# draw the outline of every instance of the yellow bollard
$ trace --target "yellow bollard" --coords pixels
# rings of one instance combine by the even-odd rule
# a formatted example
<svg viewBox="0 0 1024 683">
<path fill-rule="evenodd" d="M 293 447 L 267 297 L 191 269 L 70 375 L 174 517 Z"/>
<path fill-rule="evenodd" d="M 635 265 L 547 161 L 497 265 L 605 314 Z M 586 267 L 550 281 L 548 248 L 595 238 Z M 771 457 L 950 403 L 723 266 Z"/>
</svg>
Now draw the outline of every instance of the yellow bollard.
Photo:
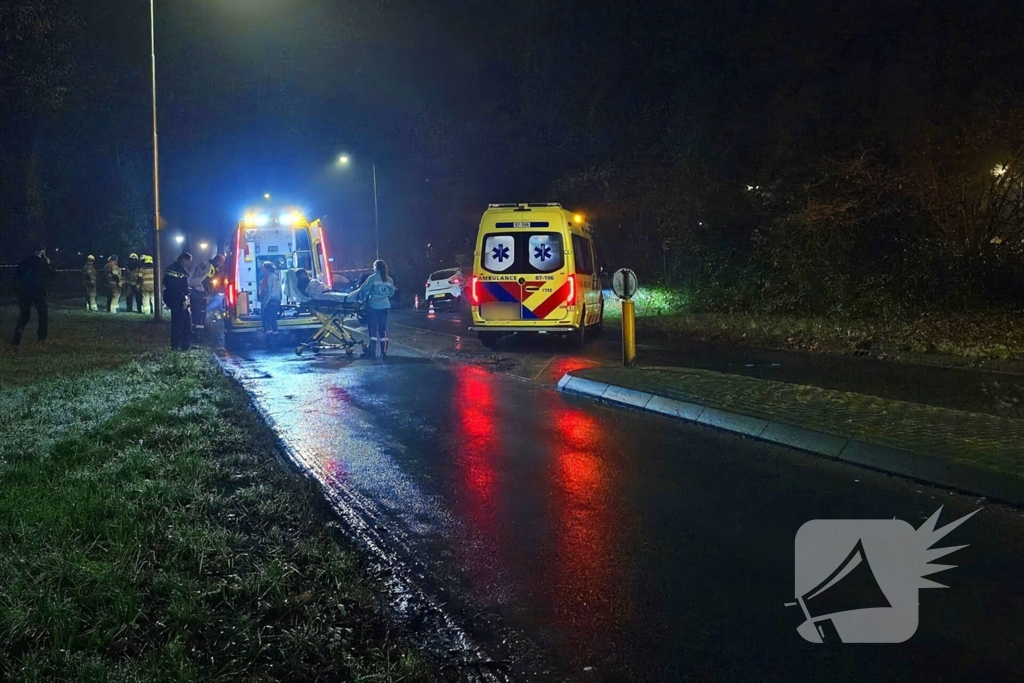
<svg viewBox="0 0 1024 683">
<path fill-rule="evenodd" d="M 624 300 L 622 303 L 622 337 L 623 365 L 627 366 L 631 364 L 635 358 L 636 352 L 635 327 L 635 309 L 633 300 Z"/>
</svg>

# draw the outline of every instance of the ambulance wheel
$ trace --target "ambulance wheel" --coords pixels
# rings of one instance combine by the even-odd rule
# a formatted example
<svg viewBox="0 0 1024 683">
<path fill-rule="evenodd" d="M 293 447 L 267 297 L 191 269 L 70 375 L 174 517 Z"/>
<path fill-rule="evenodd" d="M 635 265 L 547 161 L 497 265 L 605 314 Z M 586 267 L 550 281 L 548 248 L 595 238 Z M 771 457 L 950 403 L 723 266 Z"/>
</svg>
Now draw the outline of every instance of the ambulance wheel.
<svg viewBox="0 0 1024 683">
<path fill-rule="evenodd" d="M 587 338 L 586 321 L 586 310 L 584 309 L 581 314 L 579 327 L 571 333 L 571 338 L 574 345 L 578 348 L 582 348 L 585 346 Z"/>
<path fill-rule="evenodd" d="M 601 314 L 597 321 L 591 328 L 590 332 L 593 337 L 597 338 L 601 336 L 603 332 L 603 305 L 602 307 Z"/>
<path fill-rule="evenodd" d="M 489 349 L 493 349 L 496 347 L 499 337 L 499 333 L 494 332 L 478 331 L 478 337 L 484 347 Z"/>
</svg>

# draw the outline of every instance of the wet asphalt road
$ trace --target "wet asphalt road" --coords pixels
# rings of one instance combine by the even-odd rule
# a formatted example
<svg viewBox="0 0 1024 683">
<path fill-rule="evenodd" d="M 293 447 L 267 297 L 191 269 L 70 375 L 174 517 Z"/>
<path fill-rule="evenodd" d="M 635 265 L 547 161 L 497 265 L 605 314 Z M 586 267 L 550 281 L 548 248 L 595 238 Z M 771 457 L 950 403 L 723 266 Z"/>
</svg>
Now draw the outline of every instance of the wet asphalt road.
<svg viewBox="0 0 1024 683">
<path fill-rule="evenodd" d="M 259 351 L 226 359 L 226 364 L 252 392 L 292 450 L 338 501 L 359 508 L 360 523 L 379 532 L 372 537 L 399 561 L 411 564 L 424 588 L 517 680 L 673 681 L 678 680 L 1020 680 L 1024 665 L 1024 513 L 1012 509 L 698 427 L 557 394 L 548 381 L 563 367 L 602 358 L 600 344 L 578 358 L 545 346 L 506 350 L 517 362 L 503 363 L 481 356 L 467 344 L 455 361 L 439 362 L 394 350 L 387 364 Z M 942 504 L 942 524 L 981 507 L 982 511 L 944 540 L 946 545 L 971 544 L 943 561 L 960 566 L 932 577 L 950 589 L 920 591 L 920 627 L 912 640 L 898 645 L 810 645 L 796 633 L 802 613 L 783 604 L 794 600 L 794 536 L 803 523 L 814 518 L 902 518 L 917 527 Z"/>
</svg>

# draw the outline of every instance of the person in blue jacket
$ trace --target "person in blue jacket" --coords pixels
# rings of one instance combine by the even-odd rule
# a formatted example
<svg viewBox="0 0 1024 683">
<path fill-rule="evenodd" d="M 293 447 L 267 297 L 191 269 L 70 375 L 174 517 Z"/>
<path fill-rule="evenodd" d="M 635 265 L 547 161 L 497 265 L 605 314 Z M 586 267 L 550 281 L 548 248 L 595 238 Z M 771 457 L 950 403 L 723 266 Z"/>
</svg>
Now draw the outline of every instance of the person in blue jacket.
<svg viewBox="0 0 1024 683">
<path fill-rule="evenodd" d="M 358 301 L 366 301 L 368 334 L 370 339 L 370 345 L 365 354 L 367 357 L 376 358 L 378 340 L 380 344 L 381 358 L 386 358 L 388 347 L 387 326 L 389 310 L 391 306 L 390 298 L 395 294 L 396 288 L 393 280 L 389 277 L 387 265 L 382 259 L 374 262 L 374 273 L 352 294 Z"/>
</svg>

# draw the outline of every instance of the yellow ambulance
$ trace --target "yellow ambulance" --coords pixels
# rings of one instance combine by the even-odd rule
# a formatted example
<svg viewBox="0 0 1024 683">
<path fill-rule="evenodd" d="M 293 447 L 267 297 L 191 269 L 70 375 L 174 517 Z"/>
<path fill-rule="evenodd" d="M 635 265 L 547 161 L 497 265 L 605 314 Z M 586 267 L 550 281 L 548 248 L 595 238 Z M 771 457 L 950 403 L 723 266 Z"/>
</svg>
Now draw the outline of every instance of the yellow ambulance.
<svg viewBox="0 0 1024 683">
<path fill-rule="evenodd" d="M 490 204 L 481 220 L 474 254 L 473 273 L 470 283 L 470 296 L 473 324 L 470 329 L 476 332 L 485 346 L 492 347 L 502 335 L 510 333 L 556 334 L 573 338 L 581 347 L 591 332 L 598 331 L 603 321 L 603 298 L 591 229 L 582 216 L 566 210 L 558 203 Z"/>
<path fill-rule="evenodd" d="M 229 349 L 239 347 L 247 341 L 252 342 L 262 326 L 258 286 L 264 262 L 271 262 L 278 271 L 282 284 L 282 300 L 278 325 L 281 332 L 310 333 L 320 328 L 320 322 L 309 312 L 301 309 L 298 292 L 291 291 L 288 273 L 304 268 L 311 278 L 322 280 L 328 287 L 332 287 L 332 277 L 323 226 L 320 220 L 310 221 L 295 209 L 267 210 L 247 212 L 236 227 L 232 246 L 228 254 L 224 269 L 227 281 L 223 303 L 225 324 L 225 342 Z"/>
</svg>

